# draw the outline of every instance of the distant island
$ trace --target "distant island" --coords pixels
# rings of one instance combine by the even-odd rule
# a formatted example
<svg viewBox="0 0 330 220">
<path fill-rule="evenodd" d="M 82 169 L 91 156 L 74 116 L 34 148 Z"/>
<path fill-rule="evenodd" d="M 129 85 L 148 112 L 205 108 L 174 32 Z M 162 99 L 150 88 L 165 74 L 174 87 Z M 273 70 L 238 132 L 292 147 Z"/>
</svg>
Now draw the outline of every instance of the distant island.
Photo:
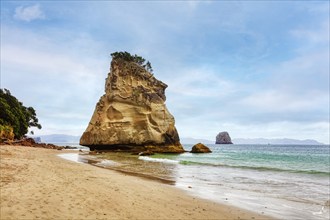
<svg viewBox="0 0 330 220">
<path fill-rule="evenodd" d="M 37 141 L 39 142 L 50 143 L 79 143 L 80 136 L 67 135 L 63 134 L 53 134 L 49 135 L 43 135 L 36 137 L 31 137 L 33 138 Z"/>
</svg>

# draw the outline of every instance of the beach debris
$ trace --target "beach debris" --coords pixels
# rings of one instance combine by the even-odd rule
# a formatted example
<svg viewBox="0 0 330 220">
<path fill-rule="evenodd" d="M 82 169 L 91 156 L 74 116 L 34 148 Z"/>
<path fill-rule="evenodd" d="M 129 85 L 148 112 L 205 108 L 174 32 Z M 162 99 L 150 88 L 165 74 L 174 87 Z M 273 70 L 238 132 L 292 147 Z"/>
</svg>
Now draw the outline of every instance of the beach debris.
<svg viewBox="0 0 330 220">
<path fill-rule="evenodd" d="M 216 137 L 216 141 L 215 144 L 233 144 L 231 140 L 231 137 L 230 137 L 228 132 L 226 131 L 222 131 L 224 132 L 220 132 Z"/>
<path fill-rule="evenodd" d="M 175 120 L 168 110 L 165 104 L 166 97 L 165 92 L 167 85 L 153 76 L 148 70 L 132 59 L 125 59 L 126 55 L 124 57 L 120 56 L 113 56 L 109 73 L 105 83 L 105 93 L 100 99 L 97 104 L 93 115 L 87 127 L 80 140 L 80 145 L 89 147 L 91 151 L 96 150 L 135 152 L 139 153 L 149 150 L 156 153 L 183 153 L 184 150 L 180 142 L 178 133 L 175 127 Z M 129 52 L 126 57 L 130 58 Z"/>
<path fill-rule="evenodd" d="M 201 143 L 199 143 L 193 146 L 191 151 L 189 152 L 192 153 L 210 153 L 212 152 L 208 147 Z"/>
</svg>

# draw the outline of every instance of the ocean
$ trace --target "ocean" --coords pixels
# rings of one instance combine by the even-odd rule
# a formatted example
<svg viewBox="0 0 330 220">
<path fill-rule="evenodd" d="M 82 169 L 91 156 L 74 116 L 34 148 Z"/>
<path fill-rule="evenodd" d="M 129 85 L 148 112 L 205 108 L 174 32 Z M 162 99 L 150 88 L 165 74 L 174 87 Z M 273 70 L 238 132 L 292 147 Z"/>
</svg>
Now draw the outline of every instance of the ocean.
<svg viewBox="0 0 330 220">
<path fill-rule="evenodd" d="M 193 154 L 189 153 L 177 154 L 157 154 L 150 156 L 139 156 L 122 153 L 105 153 L 93 156 L 87 155 L 81 159 L 102 167 L 135 174 L 144 177 L 150 177 L 170 183 L 177 187 L 186 191 L 192 195 L 222 203 L 237 206 L 249 210 L 281 219 L 330 219 L 329 213 L 330 203 L 330 145 L 222 145 L 207 145 L 213 152 L 208 154 Z M 184 145 L 185 150 L 190 150 L 193 145 Z"/>
</svg>

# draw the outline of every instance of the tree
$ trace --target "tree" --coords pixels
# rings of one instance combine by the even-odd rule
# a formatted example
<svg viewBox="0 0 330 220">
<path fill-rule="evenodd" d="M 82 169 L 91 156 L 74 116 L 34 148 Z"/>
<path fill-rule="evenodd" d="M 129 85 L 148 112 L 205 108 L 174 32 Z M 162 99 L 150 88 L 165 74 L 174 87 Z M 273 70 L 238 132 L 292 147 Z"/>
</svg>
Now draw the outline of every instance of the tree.
<svg viewBox="0 0 330 220">
<path fill-rule="evenodd" d="M 146 66 L 147 67 L 145 67 L 147 71 L 152 72 L 153 72 L 153 70 L 151 66 L 151 63 L 148 61 L 147 60 Z"/>
<path fill-rule="evenodd" d="M 28 133 L 28 127 L 36 127 L 40 130 L 42 126 L 38 122 L 38 118 L 36 117 L 36 113 L 33 107 L 26 107 L 13 96 L 11 94 L 9 90 L 5 89 L 0 89 L 0 126 L 12 127 L 15 138 L 19 139 Z"/>
<path fill-rule="evenodd" d="M 112 60 L 113 59 L 122 59 L 129 62 L 133 62 L 137 64 L 145 69 L 150 72 L 153 72 L 153 70 L 149 61 L 145 62 L 147 61 L 142 57 L 135 54 L 136 55 L 131 55 L 131 54 L 125 51 L 123 52 L 117 52 L 111 53 Z"/>
</svg>

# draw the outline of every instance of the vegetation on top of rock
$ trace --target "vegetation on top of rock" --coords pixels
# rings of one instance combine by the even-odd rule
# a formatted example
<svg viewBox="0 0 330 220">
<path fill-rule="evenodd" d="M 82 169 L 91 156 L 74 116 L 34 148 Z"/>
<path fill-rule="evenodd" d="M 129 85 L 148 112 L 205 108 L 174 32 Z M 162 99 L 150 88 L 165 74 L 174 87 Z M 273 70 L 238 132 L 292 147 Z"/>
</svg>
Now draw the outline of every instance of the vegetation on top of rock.
<svg viewBox="0 0 330 220">
<path fill-rule="evenodd" d="M 21 139 L 24 135 L 28 133 L 28 127 L 36 127 L 41 130 L 41 126 L 38 122 L 38 118 L 36 117 L 36 113 L 33 107 L 25 107 L 22 103 L 17 100 L 17 98 L 12 95 L 9 90 L 5 89 L 0 89 L 0 122 L 1 138 L 10 138 L 12 131 L 16 139 Z"/>
<path fill-rule="evenodd" d="M 145 60 L 144 58 L 135 54 L 136 55 L 132 55 L 128 52 L 124 51 L 125 52 L 117 52 L 111 53 L 111 57 L 114 59 L 122 59 L 129 62 L 133 62 L 137 64 L 145 69 L 150 72 L 153 72 L 153 70 L 150 62 Z"/>
</svg>

